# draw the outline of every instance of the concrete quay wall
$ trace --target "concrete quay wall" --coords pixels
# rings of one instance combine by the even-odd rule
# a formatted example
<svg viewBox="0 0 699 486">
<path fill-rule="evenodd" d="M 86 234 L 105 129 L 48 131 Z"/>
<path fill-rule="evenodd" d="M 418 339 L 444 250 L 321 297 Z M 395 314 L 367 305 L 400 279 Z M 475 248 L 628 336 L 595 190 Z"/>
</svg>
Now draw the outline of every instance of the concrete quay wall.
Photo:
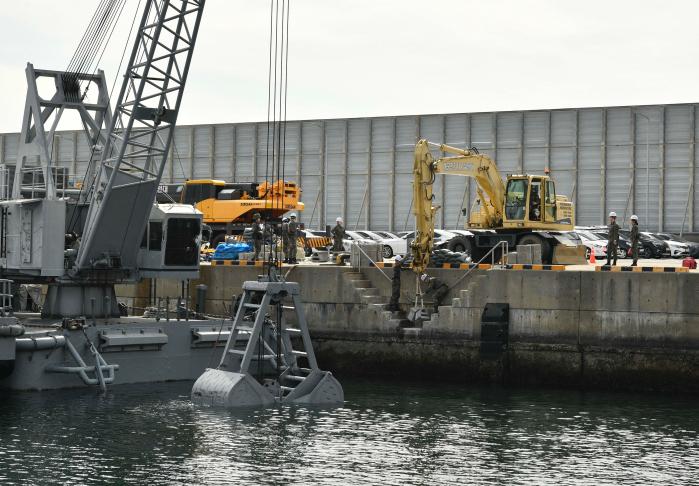
<svg viewBox="0 0 699 486">
<path fill-rule="evenodd" d="M 501 382 L 583 387 L 699 392 L 699 275 L 683 273 L 634 273 L 478 270 L 464 277 L 464 270 L 436 269 L 429 272 L 453 286 L 435 315 L 419 329 L 403 329 L 400 320 L 383 309 L 390 293 L 389 269 L 364 268 L 359 275 L 349 267 L 295 267 L 286 279 L 300 283 L 306 312 L 320 364 L 338 375 L 361 374 L 408 376 L 464 382 Z M 191 289 L 201 282 L 208 286 L 207 312 L 225 314 L 233 295 L 241 292 L 242 281 L 255 279 L 262 269 L 253 267 L 203 267 L 200 281 L 192 282 Z M 485 303 L 508 303 L 510 307 L 508 350 L 495 358 L 480 354 L 481 316 Z M 406 310 L 414 299 L 415 277 L 411 272 L 404 272 L 401 303 Z M 179 286 L 158 281 L 158 295 L 175 297 L 179 292 Z M 121 296 L 144 294 L 142 285 L 140 289 L 121 288 Z"/>
</svg>

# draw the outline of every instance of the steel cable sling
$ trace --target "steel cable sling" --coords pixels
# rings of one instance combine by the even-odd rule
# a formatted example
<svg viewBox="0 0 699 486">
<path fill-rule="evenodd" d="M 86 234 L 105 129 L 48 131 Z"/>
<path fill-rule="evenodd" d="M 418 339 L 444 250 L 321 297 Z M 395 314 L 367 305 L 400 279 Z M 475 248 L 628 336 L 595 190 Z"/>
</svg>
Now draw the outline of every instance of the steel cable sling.
<svg viewBox="0 0 699 486">
<path fill-rule="evenodd" d="M 76 78 L 79 73 L 75 68 L 79 51 L 84 50 L 82 46 L 87 44 L 86 40 L 90 31 L 93 30 L 91 27 L 99 16 L 102 6 L 108 2 L 114 3 L 116 0 L 103 0 L 96 11 L 72 58 L 66 71 L 73 73 Z M 102 52 L 94 66 L 92 74 L 95 74 L 108 44 L 111 39 L 126 4 L 126 0 L 117 0 L 122 2 L 117 15 L 113 20 L 109 34 L 102 48 Z M 131 24 L 117 70 L 117 73 L 121 72 L 121 68 L 128 49 L 130 39 L 136 23 L 142 0 L 139 0 L 132 19 Z M 90 167 L 95 163 L 94 157 L 97 146 L 92 146 L 87 169 L 83 177 L 81 186 L 78 195 L 78 199 L 90 197 L 89 193 L 84 195 L 83 190 L 91 186 L 92 181 L 87 181 L 87 175 L 90 171 Z M 68 232 L 73 231 L 75 227 L 77 212 L 72 212 L 68 227 Z M 119 76 L 115 76 L 112 86 L 108 95 L 108 99 L 111 99 Z M 78 97 L 82 97 L 85 95 L 80 95 L 80 84 L 73 82 L 73 84 L 79 84 L 75 87 Z M 101 127 L 97 135 L 98 137 L 105 128 Z M 89 87 L 89 83 L 85 93 L 86 94 Z M 113 12 L 118 11 L 114 8 Z"/>
<path fill-rule="evenodd" d="M 66 69 L 67 74 L 63 78 L 65 90 L 72 101 L 78 101 L 85 96 L 81 91 L 84 80 L 79 79 L 81 73 L 96 72 L 97 64 L 101 59 L 126 3 L 126 0 L 101 0 Z"/>
</svg>

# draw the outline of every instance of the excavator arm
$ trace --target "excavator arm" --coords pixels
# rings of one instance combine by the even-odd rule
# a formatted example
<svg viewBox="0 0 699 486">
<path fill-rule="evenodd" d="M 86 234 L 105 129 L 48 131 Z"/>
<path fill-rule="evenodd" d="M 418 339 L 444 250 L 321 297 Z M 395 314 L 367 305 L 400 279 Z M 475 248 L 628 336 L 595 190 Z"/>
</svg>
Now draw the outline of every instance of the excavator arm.
<svg viewBox="0 0 699 486">
<path fill-rule="evenodd" d="M 484 227 L 496 227 L 502 224 L 505 193 L 505 187 L 494 161 L 486 155 L 478 153 L 475 149 L 468 150 L 456 148 L 443 144 L 435 144 L 423 139 L 416 144 L 413 171 L 413 213 L 416 219 L 416 234 L 411 246 L 413 258 L 413 270 L 421 275 L 427 267 L 433 246 L 434 232 L 434 217 L 438 207 L 433 206 L 433 185 L 436 174 L 455 175 L 474 178 L 478 185 L 478 192 L 484 217 Z M 429 148 L 435 146 L 440 152 L 454 155 L 434 159 Z"/>
</svg>

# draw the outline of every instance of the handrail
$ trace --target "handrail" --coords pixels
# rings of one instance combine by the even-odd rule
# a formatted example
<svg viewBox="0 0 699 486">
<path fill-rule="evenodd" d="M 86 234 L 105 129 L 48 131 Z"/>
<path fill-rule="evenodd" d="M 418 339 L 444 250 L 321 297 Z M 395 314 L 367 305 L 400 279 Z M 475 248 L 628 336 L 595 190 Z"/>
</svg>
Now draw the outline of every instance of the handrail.
<svg viewBox="0 0 699 486">
<path fill-rule="evenodd" d="M 501 240 L 494 246 L 473 266 L 462 276 L 458 279 L 450 286 L 448 287 L 450 290 L 453 288 L 470 274 L 473 270 L 477 269 L 480 263 L 481 264 L 490 254 L 491 258 L 491 266 L 495 266 L 494 262 L 495 258 L 494 252 L 498 247 L 503 246 L 504 250 L 504 257 L 506 260 L 506 256 L 509 252 L 509 246 L 507 240 Z"/>
<path fill-rule="evenodd" d="M 387 275 L 376 263 L 361 247 L 358 243 L 355 243 L 356 247 L 358 248 L 360 252 L 364 254 L 371 263 L 390 281 L 392 281 L 392 278 Z M 358 270 L 361 271 L 361 258 L 360 256 L 358 266 Z"/>
</svg>

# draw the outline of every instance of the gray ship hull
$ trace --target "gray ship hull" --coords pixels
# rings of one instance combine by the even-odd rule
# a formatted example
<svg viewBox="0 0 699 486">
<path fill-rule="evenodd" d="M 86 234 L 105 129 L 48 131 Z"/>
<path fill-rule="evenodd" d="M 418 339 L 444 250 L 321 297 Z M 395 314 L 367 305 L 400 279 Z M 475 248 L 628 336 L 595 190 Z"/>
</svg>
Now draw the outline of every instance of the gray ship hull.
<svg viewBox="0 0 699 486">
<path fill-rule="evenodd" d="M 89 345 L 91 341 L 106 363 L 118 367 L 109 386 L 122 384 L 159 382 L 181 380 L 196 380 L 206 368 L 218 365 L 229 334 L 230 321 L 196 320 L 185 321 L 132 317 L 128 318 L 90 320 L 83 329 L 68 330 L 51 328 L 49 322 L 43 322 L 38 318 L 19 321 L 25 325 L 25 334 L 16 338 L 16 347 L 13 365 L 8 375 L 0 379 L 0 389 L 23 390 L 43 390 L 95 386 L 85 382 L 74 369 L 78 364 L 65 342 L 69 342 L 87 366 L 95 368 L 96 358 Z M 95 377 L 94 368 L 88 375 Z"/>
</svg>

